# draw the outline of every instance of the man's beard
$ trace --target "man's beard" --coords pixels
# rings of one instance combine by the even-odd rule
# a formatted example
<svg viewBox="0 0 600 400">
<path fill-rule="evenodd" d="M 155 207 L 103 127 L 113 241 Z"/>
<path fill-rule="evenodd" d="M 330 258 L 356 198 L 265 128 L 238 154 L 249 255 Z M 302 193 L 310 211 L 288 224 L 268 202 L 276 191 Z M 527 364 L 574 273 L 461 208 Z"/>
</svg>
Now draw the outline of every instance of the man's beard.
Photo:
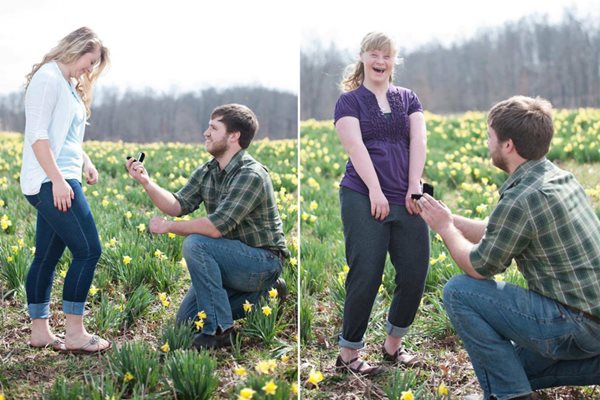
<svg viewBox="0 0 600 400">
<path fill-rule="evenodd" d="M 213 157 L 217 158 L 223 155 L 228 149 L 227 143 L 224 139 L 223 141 L 215 142 L 212 143 L 212 147 L 209 151 L 207 148 L 207 150 Z"/>
<path fill-rule="evenodd" d="M 490 155 L 492 160 L 492 164 L 498 168 L 506 172 L 508 172 L 506 160 L 502 157 L 498 148 L 496 148 L 490 152 Z"/>
</svg>

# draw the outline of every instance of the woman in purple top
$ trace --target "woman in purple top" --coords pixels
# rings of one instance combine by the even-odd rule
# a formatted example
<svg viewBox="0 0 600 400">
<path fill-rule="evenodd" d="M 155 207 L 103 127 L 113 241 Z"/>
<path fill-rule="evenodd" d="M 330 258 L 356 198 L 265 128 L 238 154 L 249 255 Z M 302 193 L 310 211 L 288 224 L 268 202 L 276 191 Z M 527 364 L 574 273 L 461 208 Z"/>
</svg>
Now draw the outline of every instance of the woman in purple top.
<svg viewBox="0 0 600 400">
<path fill-rule="evenodd" d="M 334 119 L 338 136 L 350 159 L 340 186 L 340 199 L 347 261 L 350 268 L 346 281 L 346 297 L 344 307 L 343 329 L 339 339 L 341 350 L 335 366 L 364 375 L 377 375 L 383 368 L 370 366 L 359 359 L 359 350 L 364 347 L 363 337 L 366 330 L 372 307 L 380 285 L 388 252 L 396 271 L 394 292 L 386 323 L 387 337 L 381 351 L 385 360 L 410 366 L 419 365 L 419 358 L 404 351 L 402 339 L 415 317 L 422 295 L 429 262 L 429 234 L 427 226 L 420 216 L 411 194 L 421 194 L 420 180 L 424 169 L 426 150 L 426 130 L 422 107 L 415 93 L 408 89 L 391 85 L 396 51 L 389 36 L 377 32 L 367 34 L 362 41 L 359 61 L 350 67 L 341 84 L 343 92 L 336 105 Z"/>
</svg>

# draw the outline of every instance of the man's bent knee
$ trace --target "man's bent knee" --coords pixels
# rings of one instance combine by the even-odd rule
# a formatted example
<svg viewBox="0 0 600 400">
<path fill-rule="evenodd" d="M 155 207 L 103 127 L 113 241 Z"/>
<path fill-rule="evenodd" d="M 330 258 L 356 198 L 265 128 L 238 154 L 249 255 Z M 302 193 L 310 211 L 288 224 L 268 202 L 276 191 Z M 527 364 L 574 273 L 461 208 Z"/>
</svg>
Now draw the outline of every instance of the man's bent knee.
<svg viewBox="0 0 600 400">
<path fill-rule="evenodd" d="M 197 234 L 191 234 L 184 239 L 183 244 L 182 250 L 184 258 L 194 257 L 193 254 L 199 251 L 204 251 L 206 245 L 215 240 L 215 239 L 203 235 Z"/>
<path fill-rule="evenodd" d="M 454 303 L 460 296 L 459 292 L 466 286 L 468 285 L 473 278 L 466 275 L 456 275 L 449 280 L 445 285 L 442 292 L 443 304 L 447 309 L 447 305 Z"/>
</svg>

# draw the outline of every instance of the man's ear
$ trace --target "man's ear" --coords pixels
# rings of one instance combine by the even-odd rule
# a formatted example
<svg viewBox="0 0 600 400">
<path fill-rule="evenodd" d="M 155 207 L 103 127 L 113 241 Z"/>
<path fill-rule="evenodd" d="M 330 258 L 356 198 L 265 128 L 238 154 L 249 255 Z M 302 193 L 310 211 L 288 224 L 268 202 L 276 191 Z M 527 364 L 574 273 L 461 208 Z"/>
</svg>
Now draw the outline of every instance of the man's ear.
<svg viewBox="0 0 600 400">
<path fill-rule="evenodd" d="M 504 142 L 500 145 L 508 152 L 516 151 L 516 148 L 513 141 L 509 138 Z"/>
<path fill-rule="evenodd" d="M 241 135 L 240 131 L 235 131 L 228 134 L 228 141 L 233 142 L 239 142 L 240 137 Z"/>
</svg>

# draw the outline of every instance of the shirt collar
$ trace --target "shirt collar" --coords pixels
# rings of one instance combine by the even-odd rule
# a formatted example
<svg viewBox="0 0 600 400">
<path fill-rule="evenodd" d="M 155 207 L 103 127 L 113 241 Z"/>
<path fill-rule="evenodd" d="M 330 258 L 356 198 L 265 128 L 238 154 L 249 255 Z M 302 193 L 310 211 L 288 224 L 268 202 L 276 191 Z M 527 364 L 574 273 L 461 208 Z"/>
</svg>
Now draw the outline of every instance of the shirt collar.
<svg viewBox="0 0 600 400">
<path fill-rule="evenodd" d="M 223 171 L 228 174 L 238 167 L 245 153 L 245 149 L 242 149 L 236 153 L 232 158 Z M 212 170 L 213 169 L 219 169 L 219 165 L 217 160 L 214 157 L 209 163 L 208 167 Z"/>
<path fill-rule="evenodd" d="M 361 84 L 358 88 L 358 92 L 363 95 L 369 95 L 375 97 L 376 97 L 374 93 L 369 89 L 361 83 Z M 390 83 L 386 92 L 387 93 L 389 93 L 393 91 L 394 86 Z"/>
<path fill-rule="evenodd" d="M 517 168 L 509 177 L 504 183 L 499 190 L 499 194 L 503 195 L 504 192 L 512 187 L 517 185 L 520 181 L 528 172 L 545 163 L 547 158 L 543 157 L 543 158 L 536 160 L 529 160 L 519 165 Z"/>
</svg>

